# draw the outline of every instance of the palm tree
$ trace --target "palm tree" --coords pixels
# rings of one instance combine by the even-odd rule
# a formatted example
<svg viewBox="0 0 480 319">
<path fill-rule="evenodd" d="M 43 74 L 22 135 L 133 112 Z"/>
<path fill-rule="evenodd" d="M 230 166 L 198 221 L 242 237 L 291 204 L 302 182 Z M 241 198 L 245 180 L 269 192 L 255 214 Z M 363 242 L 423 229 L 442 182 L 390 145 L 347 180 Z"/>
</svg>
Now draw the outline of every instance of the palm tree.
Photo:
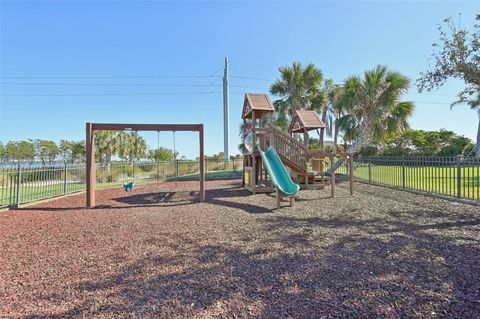
<svg viewBox="0 0 480 319">
<path fill-rule="evenodd" d="M 121 156 L 129 161 L 133 164 L 134 160 L 139 160 L 142 158 L 144 158 L 147 152 L 147 147 L 145 139 L 138 134 L 138 132 L 130 132 L 129 134 L 119 135 L 119 140 L 122 140 L 121 145 L 120 152 Z"/>
<path fill-rule="evenodd" d="M 245 140 L 246 135 L 246 131 L 249 130 L 249 129 L 251 125 L 251 121 L 249 120 L 244 120 L 240 123 L 239 128 L 239 137 L 241 138 L 241 142 L 238 146 L 238 149 L 242 154 L 246 154 L 248 151 L 245 146 L 244 140 Z"/>
<path fill-rule="evenodd" d="M 127 161 L 131 152 L 131 142 L 130 135 L 127 133 L 123 131 L 119 132 L 116 137 L 118 145 L 117 150 L 119 157 L 123 160 Z"/>
<path fill-rule="evenodd" d="M 325 134 L 330 137 L 331 137 L 333 133 L 334 115 L 334 104 L 338 98 L 338 87 L 340 86 L 334 84 L 333 80 L 327 78 L 324 82 L 319 93 L 312 98 L 312 102 L 309 109 L 315 111 L 321 115 L 321 119 L 325 126 L 325 128 L 321 128 L 319 132 L 319 139 L 320 149 L 324 149 L 324 140 Z"/>
<path fill-rule="evenodd" d="M 476 98 L 472 99 L 461 99 L 451 104 L 451 108 L 456 105 L 459 104 L 465 104 L 469 105 L 472 110 L 476 110 L 479 118 L 479 122 L 477 130 L 476 144 L 475 151 L 475 156 L 480 156 L 480 93 L 477 93 L 477 94 Z"/>
<path fill-rule="evenodd" d="M 135 160 L 139 160 L 145 157 L 147 152 L 147 145 L 145 139 L 136 132 L 133 132 L 130 134 L 133 147 L 132 148 L 132 156 Z"/>
<path fill-rule="evenodd" d="M 371 142 L 381 142 L 387 137 L 395 135 L 409 127 L 408 122 L 409 116 L 413 113 L 414 105 L 412 102 L 400 100 L 401 96 L 407 92 L 410 82 L 407 77 L 397 72 L 388 71 L 386 66 L 379 66 L 372 70 L 366 71 L 363 78 L 357 76 L 353 76 L 347 79 L 344 85 L 344 92 L 339 102 L 347 114 L 337 120 L 336 122 L 340 129 L 344 131 L 346 140 L 353 140 L 352 146 L 348 147 L 347 152 L 351 153 L 355 153 L 359 151 L 361 147 Z M 339 160 L 337 167 L 342 163 Z"/>
<path fill-rule="evenodd" d="M 314 64 L 310 63 L 304 66 L 300 62 L 295 62 L 290 66 L 283 66 L 279 68 L 280 76 L 272 85 L 270 89 L 271 94 L 280 98 L 273 102 L 277 112 L 277 122 L 281 127 L 285 128 L 285 123 L 288 123 L 288 117 L 291 118 L 295 110 L 305 109 L 309 109 L 312 103 L 312 99 L 320 93 L 320 84 L 323 78 L 322 73 Z"/>
<path fill-rule="evenodd" d="M 100 158 L 100 161 L 107 164 L 107 169 L 110 169 L 110 165 L 112 156 L 116 153 L 118 145 L 118 141 L 117 139 L 116 132 L 112 131 L 96 131 L 95 134 L 95 139 L 96 149 Z"/>
<path fill-rule="evenodd" d="M 332 131 L 332 125 L 333 127 L 333 145 L 332 154 L 336 154 L 338 147 L 338 139 L 340 132 L 340 128 L 337 124 L 337 119 L 338 119 L 346 115 L 345 111 L 344 106 L 340 101 L 343 93 L 343 87 L 337 84 L 332 90 L 329 96 L 330 101 L 332 110 L 331 109 L 333 119 L 329 122 L 330 127 L 330 131 Z"/>
</svg>

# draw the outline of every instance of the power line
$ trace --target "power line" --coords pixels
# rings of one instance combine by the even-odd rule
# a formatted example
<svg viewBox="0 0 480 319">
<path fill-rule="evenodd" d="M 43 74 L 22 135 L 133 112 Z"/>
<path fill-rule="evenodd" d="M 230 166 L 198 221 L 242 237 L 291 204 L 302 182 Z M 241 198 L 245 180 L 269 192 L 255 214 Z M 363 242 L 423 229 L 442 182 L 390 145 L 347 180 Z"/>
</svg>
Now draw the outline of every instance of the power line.
<svg viewBox="0 0 480 319">
<path fill-rule="evenodd" d="M 229 85 L 232 87 L 237 88 L 241 88 L 256 89 L 265 90 L 269 90 L 269 88 L 261 87 L 250 86 L 236 85 Z"/>
<path fill-rule="evenodd" d="M 103 76 L 15 76 L 9 77 L 1 76 L 0 79 L 142 79 L 165 78 L 221 78 L 221 76 L 209 75 L 141 75 L 135 76 L 131 75 L 125 76 L 107 76 L 101 75 Z"/>
<path fill-rule="evenodd" d="M 215 81 L 209 84 L 161 84 L 157 83 L 151 84 L 138 84 L 132 83 L 128 84 L 124 83 L 57 83 L 35 82 L 0 82 L 0 85 L 10 85 L 39 86 L 88 86 L 111 87 L 211 87 L 222 80 L 222 78 L 220 78 Z M 268 88 L 262 87 L 239 85 L 231 85 L 231 87 L 240 88 L 248 88 L 253 89 L 268 90 Z M 220 87 L 218 84 L 216 87 Z"/>
<path fill-rule="evenodd" d="M 245 76 L 231 76 L 231 78 L 245 79 L 252 80 L 263 81 L 274 82 L 275 80 L 270 79 L 260 78 Z"/>
<path fill-rule="evenodd" d="M 78 97 L 99 96 L 150 96 L 173 95 L 198 95 L 219 94 L 223 93 L 219 91 L 206 91 L 204 92 L 174 92 L 152 93 L 103 93 L 81 94 L 4 94 L 0 95 L 0 97 Z"/>
<path fill-rule="evenodd" d="M 115 86 L 126 87 L 130 86 L 135 87 L 135 86 L 144 87 L 209 87 L 214 86 L 215 83 L 222 79 L 221 78 L 216 81 L 210 84 L 134 84 L 112 83 L 56 83 L 34 82 L 0 82 L 0 85 L 24 85 L 29 86 L 27 85 L 38 86 Z"/>
<path fill-rule="evenodd" d="M 209 75 L 212 76 L 213 76 L 218 72 L 224 68 L 224 66 L 219 67 L 216 71 L 215 71 L 211 74 Z"/>
</svg>

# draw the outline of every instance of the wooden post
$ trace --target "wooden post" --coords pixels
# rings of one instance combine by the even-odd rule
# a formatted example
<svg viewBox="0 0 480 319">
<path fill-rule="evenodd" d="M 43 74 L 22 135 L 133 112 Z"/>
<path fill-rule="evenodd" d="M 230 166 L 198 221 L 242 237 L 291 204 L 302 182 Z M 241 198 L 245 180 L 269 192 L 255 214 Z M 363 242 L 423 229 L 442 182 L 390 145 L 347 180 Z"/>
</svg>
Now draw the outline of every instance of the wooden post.
<svg viewBox="0 0 480 319">
<path fill-rule="evenodd" d="M 95 171 L 94 133 L 92 126 L 92 123 L 87 122 L 86 125 L 86 207 L 90 208 L 95 206 L 95 184 L 96 180 Z"/>
<path fill-rule="evenodd" d="M 245 185 L 245 177 L 246 171 L 245 169 L 246 165 L 245 164 L 246 158 L 245 154 L 243 158 L 242 175 L 242 189 Z"/>
<path fill-rule="evenodd" d="M 348 155 L 349 163 L 349 177 L 350 195 L 353 195 L 353 190 L 354 186 L 353 179 L 354 178 L 353 173 L 354 173 L 353 170 L 354 167 L 353 162 L 353 155 L 351 154 Z"/>
<path fill-rule="evenodd" d="M 331 197 L 334 198 L 335 196 L 335 169 L 334 171 L 335 163 L 335 156 L 331 154 L 329 156 L 331 175 L 330 179 L 331 187 Z"/>
<path fill-rule="evenodd" d="M 276 207 L 277 209 L 281 208 L 281 203 L 280 194 L 277 186 L 276 188 Z"/>
<path fill-rule="evenodd" d="M 252 185 L 252 194 L 256 194 L 256 190 L 255 192 L 257 181 L 257 167 L 255 155 L 256 149 L 256 144 L 255 146 L 256 140 L 256 130 L 255 132 L 256 122 L 255 111 L 252 110 L 252 127 L 253 143 L 252 158 L 253 178 L 251 183 Z"/>
<path fill-rule="evenodd" d="M 200 159 L 200 179 L 199 177 L 200 183 L 200 202 L 205 202 L 205 182 L 204 161 L 204 131 L 203 124 L 200 124 L 199 131 L 199 140 L 200 156 L 199 161 Z"/>
<path fill-rule="evenodd" d="M 307 147 L 308 149 L 309 143 L 309 136 L 307 128 L 304 128 L 304 143 Z"/>
</svg>

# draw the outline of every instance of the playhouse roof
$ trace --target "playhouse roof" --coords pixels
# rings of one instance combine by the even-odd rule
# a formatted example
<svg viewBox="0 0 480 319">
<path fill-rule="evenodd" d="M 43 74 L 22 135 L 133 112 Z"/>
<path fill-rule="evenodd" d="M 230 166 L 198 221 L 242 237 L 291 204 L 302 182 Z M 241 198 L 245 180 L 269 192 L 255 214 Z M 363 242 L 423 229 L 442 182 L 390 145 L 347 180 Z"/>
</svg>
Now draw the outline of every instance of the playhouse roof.
<svg viewBox="0 0 480 319">
<path fill-rule="evenodd" d="M 324 123 L 320 119 L 318 115 L 315 111 L 301 111 L 297 110 L 294 115 L 289 128 L 289 132 L 303 132 L 305 128 L 308 130 L 312 130 L 325 127 Z"/>
<path fill-rule="evenodd" d="M 257 119 L 262 117 L 266 114 L 270 112 L 274 112 L 275 110 L 271 101 L 267 94 L 247 93 L 246 92 L 245 96 L 242 114 L 242 119 L 244 119 L 251 116 L 253 110 Z"/>
</svg>

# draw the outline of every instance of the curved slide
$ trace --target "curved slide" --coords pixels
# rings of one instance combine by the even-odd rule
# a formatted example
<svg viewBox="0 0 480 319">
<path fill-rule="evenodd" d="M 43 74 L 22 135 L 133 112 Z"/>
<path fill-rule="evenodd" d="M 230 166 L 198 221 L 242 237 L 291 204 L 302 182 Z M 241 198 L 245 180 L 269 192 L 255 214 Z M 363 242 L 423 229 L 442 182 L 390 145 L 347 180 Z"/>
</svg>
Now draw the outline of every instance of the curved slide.
<svg viewBox="0 0 480 319">
<path fill-rule="evenodd" d="M 281 160 L 279 156 L 274 148 L 270 146 L 265 152 L 259 150 L 263 161 L 269 175 L 272 181 L 273 186 L 277 189 L 277 208 L 281 207 L 280 206 L 280 196 L 282 195 L 291 198 L 291 204 L 293 205 L 294 198 L 293 196 L 297 194 L 300 189 L 299 185 L 293 182 Z"/>
</svg>

